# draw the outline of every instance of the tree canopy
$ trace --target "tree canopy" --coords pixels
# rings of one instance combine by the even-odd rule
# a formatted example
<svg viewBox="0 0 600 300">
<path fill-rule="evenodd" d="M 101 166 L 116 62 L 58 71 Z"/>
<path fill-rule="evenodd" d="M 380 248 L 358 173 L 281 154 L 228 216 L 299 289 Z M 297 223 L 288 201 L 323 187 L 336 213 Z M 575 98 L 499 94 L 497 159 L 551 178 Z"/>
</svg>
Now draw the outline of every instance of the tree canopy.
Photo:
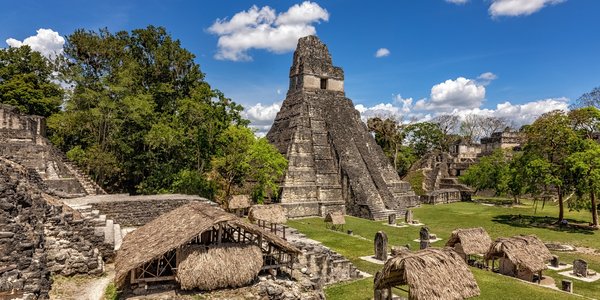
<svg viewBox="0 0 600 300">
<path fill-rule="evenodd" d="M 58 112 L 63 99 L 63 90 L 57 83 L 53 81 L 53 64 L 38 52 L 34 51 L 27 45 L 19 47 L 12 47 L 0 49 L 0 103 L 8 104 L 14 106 L 23 113 L 43 116 L 47 117 L 54 113 Z"/>
<path fill-rule="evenodd" d="M 161 27 L 150 26 L 144 29 L 112 33 L 105 29 L 97 31 L 78 30 L 68 36 L 61 65 L 62 79 L 73 87 L 62 112 L 53 115 L 47 120 L 52 141 L 67 153 L 68 157 L 86 169 L 109 191 L 137 193 L 189 192 L 211 197 L 219 194 L 220 184 L 209 180 L 207 175 L 214 167 L 220 172 L 223 165 L 219 160 L 235 150 L 245 156 L 255 144 L 255 138 L 247 126 L 249 122 L 241 117 L 242 106 L 235 103 L 207 83 L 193 54 L 186 50 Z M 230 174 L 225 178 L 231 183 L 227 189 L 245 179 L 243 170 L 227 170 Z M 237 127 L 244 129 L 239 136 L 233 133 Z M 268 186 L 270 182 L 263 179 L 263 184 Z"/>
</svg>

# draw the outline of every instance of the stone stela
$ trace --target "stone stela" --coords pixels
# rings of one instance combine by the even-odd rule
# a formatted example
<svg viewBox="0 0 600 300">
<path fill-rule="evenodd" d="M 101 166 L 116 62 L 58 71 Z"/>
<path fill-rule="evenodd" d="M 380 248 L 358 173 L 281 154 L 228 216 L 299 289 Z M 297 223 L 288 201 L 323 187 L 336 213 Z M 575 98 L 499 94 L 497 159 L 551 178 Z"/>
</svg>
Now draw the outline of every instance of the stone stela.
<svg viewBox="0 0 600 300">
<path fill-rule="evenodd" d="M 387 251 L 388 239 L 386 233 L 382 231 L 378 231 L 375 236 L 374 245 L 375 258 L 382 261 L 386 261 L 387 259 Z"/>
<path fill-rule="evenodd" d="M 429 228 L 425 226 L 422 226 L 420 230 L 420 249 L 425 249 L 429 247 L 430 245 L 430 241 L 431 237 L 430 235 Z"/>
<path fill-rule="evenodd" d="M 378 220 L 385 220 L 390 213 L 403 213 L 407 207 L 417 206 L 419 199 L 412 190 L 409 183 L 402 181 L 385 155 L 365 126 L 351 100 L 345 97 L 344 88 L 344 71 L 339 67 L 333 66 L 331 57 L 327 48 L 316 36 L 309 36 L 299 39 L 289 76 L 289 88 L 281 109 L 278 113 L 267 137 L 289 161 L 288 168 L 281 184 L 282 189 L 280 202 L 285 207 L 289 217 L 324 216 L 327 211 L 342 211 L 349 215 Z"/>
</svg>

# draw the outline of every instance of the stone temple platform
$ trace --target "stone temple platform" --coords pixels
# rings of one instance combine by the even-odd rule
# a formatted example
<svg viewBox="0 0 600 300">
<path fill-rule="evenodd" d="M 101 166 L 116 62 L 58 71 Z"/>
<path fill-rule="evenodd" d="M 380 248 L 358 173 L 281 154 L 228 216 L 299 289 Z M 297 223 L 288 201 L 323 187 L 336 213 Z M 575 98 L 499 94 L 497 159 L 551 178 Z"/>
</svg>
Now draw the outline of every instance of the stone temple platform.
<svg viewBox="0 0 600 300">
<path fill-rule="evenodd" d="M 401 180 L 393 167 L 361 119 L 351 100 L 345 97 L 344 88 L 344 71 L 339 67 L 333 66 L 331 57 L 327 48 L 316 36 L 308 36 L 299 39 L 289 76 L 289 88 L 281 109 L 278 113 L 271 128 L 266 137 L 289 161 L 288 168 L 282 183 L 281 204 L 286 210 L 289 217 L 324 216 L 331 211 L 341 211 L 354 216 L 378 220 L 385 219 L 391 214 L 402 214 L 406 209 L 419 204 L 419 198 L 413 192 L 409 183 Z"/>
</svg>

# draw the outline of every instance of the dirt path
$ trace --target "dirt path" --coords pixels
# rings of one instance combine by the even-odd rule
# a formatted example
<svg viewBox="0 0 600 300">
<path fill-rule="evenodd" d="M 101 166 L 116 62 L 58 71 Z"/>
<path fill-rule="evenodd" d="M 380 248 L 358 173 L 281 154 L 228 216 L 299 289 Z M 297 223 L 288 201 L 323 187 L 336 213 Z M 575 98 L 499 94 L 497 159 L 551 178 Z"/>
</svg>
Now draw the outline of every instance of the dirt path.
<svg viewBox="0 0 600 300">
<path fill-rule="evenodd" d="M 56 279 L 52 286 L 52 290 L 50 292 L 50 299 L 63 300 L 104 300 L 104 292 L 109 283 L 111 282 L 114 277 L 114 264 L 105 265 L 105 274 L 101 277 L 82 276 L 66 277 L 61 277 Z"/>
</svg>

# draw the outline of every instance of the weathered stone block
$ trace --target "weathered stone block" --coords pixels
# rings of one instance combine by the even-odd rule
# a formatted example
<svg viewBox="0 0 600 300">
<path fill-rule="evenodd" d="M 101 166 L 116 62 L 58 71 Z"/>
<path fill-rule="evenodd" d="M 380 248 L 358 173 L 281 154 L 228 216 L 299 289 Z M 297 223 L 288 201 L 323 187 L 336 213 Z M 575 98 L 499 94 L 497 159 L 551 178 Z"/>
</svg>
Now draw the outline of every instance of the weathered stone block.
<svg viewBox="0 0 600 300">
<path fill-rule="evenodd" d="M 577 259 L 573 261 L 573 271 L 574 275 L 582 277 L 587 277 L 588 275 L 588 264 L 585 260 L 579 259 Z"/>
<path fill-rule="evenodd" d="M 384 261 L 388 260 L 387 259 L 387 255 L 388 239 L 386 234 L 382 231 L 378 231 L 375 236 L 374 242 L 374 246 L 375 258 Z"/>
</svg>

